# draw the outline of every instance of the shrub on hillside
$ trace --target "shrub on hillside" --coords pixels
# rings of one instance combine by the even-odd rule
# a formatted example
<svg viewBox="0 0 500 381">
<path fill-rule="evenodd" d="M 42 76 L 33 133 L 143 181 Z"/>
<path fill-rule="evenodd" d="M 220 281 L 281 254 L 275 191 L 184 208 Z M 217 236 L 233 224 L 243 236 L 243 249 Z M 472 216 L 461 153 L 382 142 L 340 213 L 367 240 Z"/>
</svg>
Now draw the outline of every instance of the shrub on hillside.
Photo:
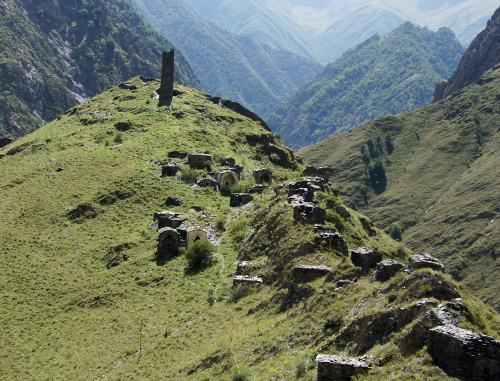
<svg viewBox="0 0 500 381">
<path fill-rule="evenodd" d="M 185 255 L 188 262 L 188 269 L 193 270 L 199 269 L 206 266 L 210 264 L 213 251 L 215 253 L 215 247 L 208 240 L 204 239 L 196 241 L 189 246 L 185 252 Z"/>
</svg>

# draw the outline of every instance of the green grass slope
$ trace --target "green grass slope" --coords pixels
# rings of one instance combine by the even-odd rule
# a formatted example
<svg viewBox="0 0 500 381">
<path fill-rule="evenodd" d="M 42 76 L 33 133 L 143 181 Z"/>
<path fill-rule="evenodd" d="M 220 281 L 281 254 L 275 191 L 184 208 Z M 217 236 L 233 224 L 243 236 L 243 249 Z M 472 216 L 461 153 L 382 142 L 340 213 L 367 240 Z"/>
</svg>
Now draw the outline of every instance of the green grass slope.
<svg viewBox="0 0 500 381">
<path fill-rule="evenodd" d="M 461 279 L 496 308 L 500 308 L 498 277 L 498 245 L 500 241 L 498 222 L 500 199 L 500 181 L 498 147 L 500 112 L 498 105 L 500 82 L 500 67 L 497 65 L 474 84 L 432 105 L 398 115 L 380 119 L 348 132 L 334 136 L 298 151 L 308 162 L 320 164 L 331 164 L 334 168 L 334 180 L 349 204 L 371 217 L 378 225 L 388 230 L 392 224 L 398 224 L 403 230 L 403 241 L 414 249 L 433 253 L 444 261 L 457 279 Z M 393 150 L 388 149 L 386 141 L 389 132 L 391 136 Z M 383 176 L 376 177 L 376 166 L 383 172 Z"/>
<path fill-rule="evenodd" d="M 204 90 L 214 95 L 221 96 L 238 102 L 265 118 L 300 87 L 315 77 L 323 67 L 316 62 L 282 49 L 273 48 L 247 35 L 239 35 L 228 30 L 205 18 L 183 1 L 173 0 L 132 0 L 133 4 L 156 29 L 169 38 L 183 51 L 199 77 Z"/>
<path fill-rule="evenodd" d="M 0 111 L 0 135 L 10 135 L 14 138 L 30 132 L 51 120 L 71 107 L 130 77 L 141 74 L 153 77 L 159 76 L 161 64 L 161 51 L 170 49 L 172 44 L 148 26 L 127 0 L 72 0 L 61 2 L 54 0 L 41 1 L 23 0 L 5 0 L 0 5 Z M 176 55 L 176 78 L 180 83 L 201 88 L 198 79 L 180 51 Z"/>
<path fill-rule="evenodd" d="M 380 117 L 414 109 L 432 102 L 435 84 L 449 77 L 454 71 L 463 52 L 463 48 L 450 30 L 443 28 L 436 32 L 406 22 L 389 34 L 381 37 L 376 35 L 346 53 L 340 58 L 328 66 L 313 80 L 298 91 L 272 114 L 267 119 L 271 128 L 282 135 L 285 143 L 297 148 L 316 142 L 332 134 L 356 127 L 370 120 Z"/>
<path fill-rule="evenodd" d="M 36 379 L 191 380 L 246 380 L 314 379 L 316 353 L 365 354 L 381 360 L 366 378 L 449 379 L 422 349 L 404 357 L 397 348 L 411 323 L 374 342 L 364 328 L 367 322 L 399 313 L 401 307 L 414 308 L 416 300 L 426 297 L 436 306 L 448 297 L 438 291 L 448 288 L 460 293 L 468 310 L 458 318 L 461 326 L 499 337 L 500 316 L 473 298 L 464 287 L 453 283 L 449 276 L 424 271 L 413 277 L 402 273 L 386 283 L 373 282 L 337 250 L 314 234 L 313 225 L 294 221 L 292 205 L 287 202 L 286 184 L 298 175 L 286 167 L 303 168 L 290 150 L 275 141 L 288 158 L 288 167 L 278 166 L 264 148 L 274 138 L 262 125 L 210 101 L 208 95 L 186 87 L 176 86 L 184 94 L 174 97 L 171 104 L 159 105 L 154 93 L 159 84 L 135 78 L 127 82 L 138 87 L 135 91 L 116 87 L 71 110 L 60 118 L 0 150 L 0 243 L 0 345 L 5 349 L 0 356 L 0 372 L 4 380 Z M 244 168 L 239 190 L 252 185 L 250 170 L 264 166 L 274 171 L 276 190 L 267 190 L 243 207 L 229 208 L 229 197 L 210 189 L 193 186 L 193 177 L 201 174 L 185 165 L 176 177 L 162 177 L 158 164 L 166 162 L 171 151 L 208 151 L 214 156 L 210 171 L 218 171 L 221 158 L 232 155 Z M 183 205 L 169 208 L 180 213 L 193 224 L 206 228 L 216 248 L 211 265 L 198 271 L 187 271 L 187 261 L 182 253 L 167 259 L 155 258 L 157 232 L 152 212 L 164 210 L 166 196 L 180 197 Z M 315 193 L 315 201 L 327 210 L 327 224 L 342 232 L 350 248 L 362 245 L 379 248 L 387 258 L 405 259 L 409 251 L 378 229 L 370 227 L 360 214 L 345 207 L 330 185 Z M 320 264 L 332 267 L 331 277 L 293 287 L 291 269 L 297 264 Z M 230 288 L 238 259 L 248 259 L 252 275 L 262 274 L 265 283 L 255 288 Z M 357 283 L 337 289 L 336 280 L 358 278 Z M 429 287 L 428 279 L 442 279 L 439 290 Z M 121 260 L 124 251 L 130 260 Z"/>
</svg>

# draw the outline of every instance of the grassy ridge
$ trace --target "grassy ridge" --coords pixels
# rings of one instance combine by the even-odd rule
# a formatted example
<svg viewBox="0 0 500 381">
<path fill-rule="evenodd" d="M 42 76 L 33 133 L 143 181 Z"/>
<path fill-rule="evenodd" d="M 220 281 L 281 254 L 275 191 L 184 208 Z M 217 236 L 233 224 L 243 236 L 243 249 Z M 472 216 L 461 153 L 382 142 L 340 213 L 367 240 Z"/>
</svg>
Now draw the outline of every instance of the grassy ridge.
<svg viewBox="0 0 500 381">
<path fill-rule="evenodd" d="M 3 379 L 112 379 L 233 380 L 242 373 L 255 380 L 290 379 L 314 380 L 315 356 L 328 343 L 328 353 L 355 353 L 358 343 L 337 341 L 338 326 L 348 327 L 359 318 L 410 305 L 424 296 L 441 304 L 426 284 L 417 282 L 408 289 L 397 288 L 387 294 L 379 289 L 399 283 L 407 274 L 401 274 L 387 283 L 371 282 L 344 255 L 317 240 L 312 227 L 295 221 L 285 190 L 265 192 L 245 207 L 229 209 L 229 198 L 210 189 L 193 188 L 191 173 L 185 169 L 175 177 L 163 177 L 156 164 L 167 161 L 168 151 L 210 151 L 214 157 L 211 170 L 218 171 L 220 158 L 232 156 L 247 169 L 270 167 L 278 184 L 298 177 L 296 172 L 274 164 L 259 145 L 247 145 L 246 135 L 272 137 L 261 125 L 209 101 L 205 93 L 179 86 L 184 95 L 175 97 L 170 105 L 160 105 L 154 95 L 158 84 L 134 78 L 127 83 L 138 86 L 138 90 L 111 89 L 0 151 L 0 212 L 4 218 L 0 228 L 0 311 L 0 344 L 9 350 L 0 354 L 0 369 Z M 168 208 L 185 214 L 192 223 L 210 228 L 212 241 L 217 248 L 212 265 L 197 272 L 186 272 L 187 261 L 182 254 L 164 261 L 155 258 L 157 232 L 152 212 L 163 210 L 165 196 L 181 197 L 183 205 Z M 345 208 L 336 191 L 329 186 L 325 192 L 316 192 L 315 201 L 327 209 L 327 223 L 342 231 L 349 246 L 376 246 L 390 257 L 404 260 L 409 251 L 379 230 L 369 233 L 361 222 L 362 215 Z M 386 359 L 386 366 L 374 369 L 369 378 L 403 375 L 409 363 L 418 375 L 439 379 L 448 379 L 423 350 L 410 357 L 402 357 L 396 347 L 399 333 L 365 353 Z M 326 264 L 333 268 L 332 281 L 317 280 L 300 286 L 294 305 L 282 312 L 282 301 L 287 296 L 293 264 Z M 473 316 L 460 318 L 460 325 L 500 337 L 498 314 L 471 297 L 463 287 L 456 285 Z M 269 281 L 255 289 L 230 288 L 238 257 L 247 256 L 255 268 L 253 275 L 262 273 Z M 338 290 L 335 281 L 359 276 L 358 282 Z M 117 131 L 115 123 L 129 123 L 129 131 Z M 107 268 L 110 258 L 119 254 L 118 266 Z M 251 184 L 250 173 L 242 171 L 242 183 Z M 200 212 L 190 208 L 194 205 L 205 208 Z M 131 258 L 121 261 L 123 251 Z M 290 161 L 301 167 L 288 152 Z"/>
<path fill-rule="evenodd" d="M 367 214 L 382 227 L 388 229 L 391 224 L 398 223 L 404 230 L 403 241 L 414 249 L 430 251 L 443 259 L 457 279 L 462 279 L 498 309 L 499 303 L 496 278 L 494 274 L 498 270 L 497 251 L 498 241 L 497 226 L 498 206 L 500 201 L 497 151 L 499 112 L 498 106 L 499 88 L 499 70 L 498 66 L 476 83 L 435 104 L 410 112 L 377 120 L 352 131 L 334 136 L 298 151 L 304 158 L 312 163 L 333 165 L 337 184 L 350 205 Z M 385 151 L 383 155 L 387 185 L 384 191 L 378 194 L 374 191 L 368 175 L 368 165 L 364 163 L 361 149 L 371 139 L 375 141 L 390 131 L 394 137 L 394 151 L 390 154 Z"/>
</svg>

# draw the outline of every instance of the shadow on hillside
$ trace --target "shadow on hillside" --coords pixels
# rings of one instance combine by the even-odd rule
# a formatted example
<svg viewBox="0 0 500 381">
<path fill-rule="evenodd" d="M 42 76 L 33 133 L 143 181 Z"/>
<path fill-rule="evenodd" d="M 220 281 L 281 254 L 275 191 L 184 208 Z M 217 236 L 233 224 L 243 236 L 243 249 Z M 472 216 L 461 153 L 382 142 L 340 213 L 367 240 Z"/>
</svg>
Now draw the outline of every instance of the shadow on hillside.
<svg viewBox="0 0 500 381">
<path fill-rule="evenodd" d="M 170 106 L 172 102 L 172 99 L 168 99 L 166 100 L 159 100 L 158 103 L 158 107 Z"/>
</svg>

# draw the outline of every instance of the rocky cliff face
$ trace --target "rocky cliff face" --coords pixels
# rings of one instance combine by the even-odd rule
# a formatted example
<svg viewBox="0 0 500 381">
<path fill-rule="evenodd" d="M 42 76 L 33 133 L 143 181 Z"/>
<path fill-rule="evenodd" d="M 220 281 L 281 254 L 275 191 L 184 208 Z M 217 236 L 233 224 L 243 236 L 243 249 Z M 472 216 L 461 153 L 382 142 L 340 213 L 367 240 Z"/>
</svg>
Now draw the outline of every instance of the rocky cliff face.
<svg viewBox="0 0 500 381">
<path fill-rule="evenodd" d="M 438 84 L 435 91 L 434 102 L 438 101 L 456 91 L 471 84 L 477 80 L 488 70 L 492 68 L 500 62 L 500 9 L 499 7 L 488 23 L 486 28 L 481 32 L 471 44 L 463 56 L 457 69 L 448 81 Z"/>
</svg>

